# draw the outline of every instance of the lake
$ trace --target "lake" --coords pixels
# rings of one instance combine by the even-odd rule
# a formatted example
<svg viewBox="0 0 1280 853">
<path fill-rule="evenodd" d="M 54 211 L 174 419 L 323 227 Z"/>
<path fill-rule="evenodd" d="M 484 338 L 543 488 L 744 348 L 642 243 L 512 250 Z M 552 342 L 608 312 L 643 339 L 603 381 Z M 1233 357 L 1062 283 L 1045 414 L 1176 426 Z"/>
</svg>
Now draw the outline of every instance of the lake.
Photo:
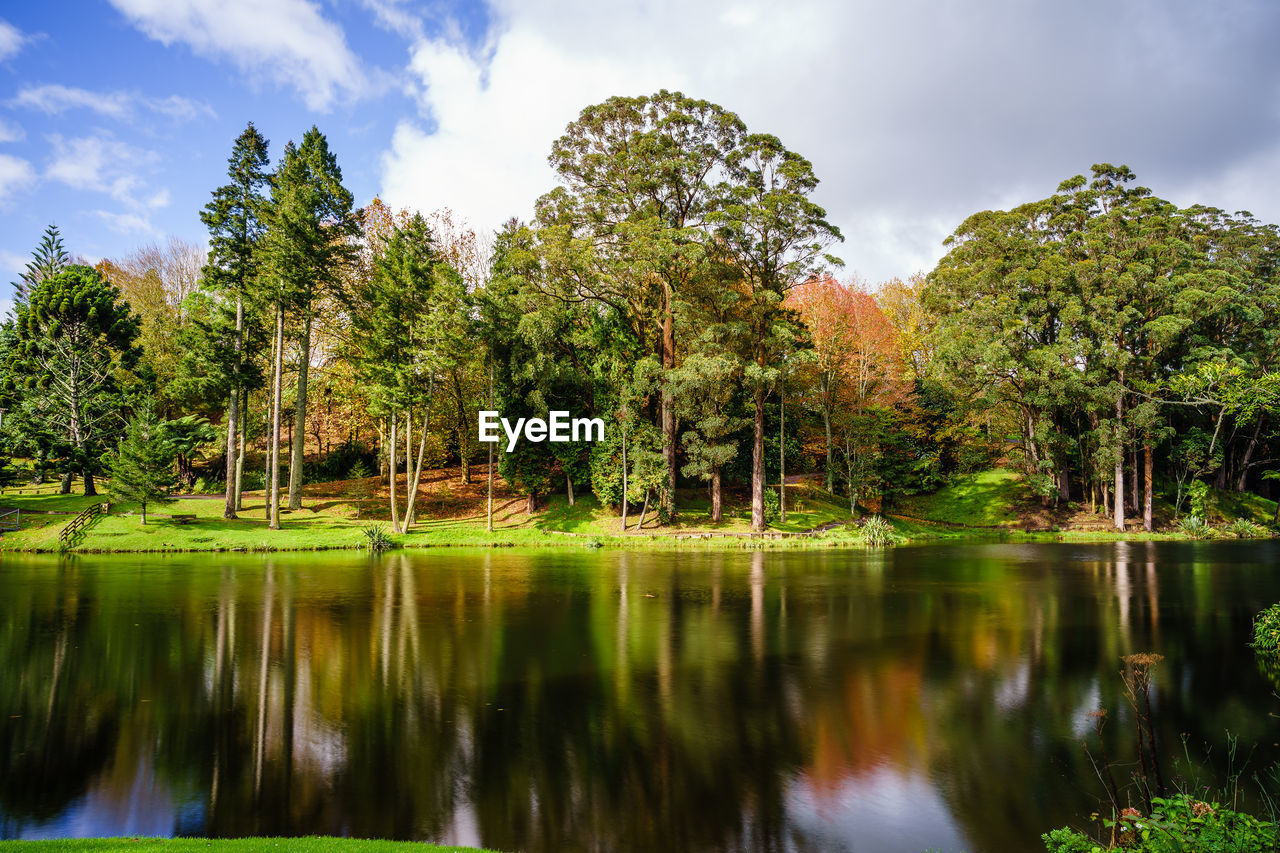
<svg viewBox="0 0 1280 853">
<path fill-rule="evenodd" d="M 1280 599 L 1280 549 L 1275 542 L 970 544 L 830 551 L 652 553 L 555 549 L 322 554 L 15 557 L 0 559 L 0 838 L 120 835 L 336 835 L 424 840 L 528 851 L 615 850 L 1000 851 L 1040 849 L 1039 834 L 1061 824 L 1084 826 L 1106 797 L 1089 757 L 1108 756 L 1123 787 L 1135 769 L 1134 722 L 1119 675 L 1126 653 L 1159 652 L 1152 702 L 1164 775 L 1190 785 L 1224 783 L 1228 772 L 1261 773 L 1280 758 L 1280 689 L 1247 646 L 1253 614 Z M 1093 731 L 1097 709 L 1109 712 L 1100 745 Z"/>
</svg>

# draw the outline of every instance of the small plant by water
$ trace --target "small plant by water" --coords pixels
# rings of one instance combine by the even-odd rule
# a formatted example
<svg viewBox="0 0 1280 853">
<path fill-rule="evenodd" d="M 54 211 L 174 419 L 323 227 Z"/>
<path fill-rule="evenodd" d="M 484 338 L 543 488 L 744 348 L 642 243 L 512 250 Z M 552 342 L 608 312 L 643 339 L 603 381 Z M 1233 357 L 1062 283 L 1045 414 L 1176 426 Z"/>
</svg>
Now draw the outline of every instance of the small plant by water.
<svg viewBox="0 0 1280 853">
<path fill-rule="evenodd" d="M 1114 843 L 1105 846 L 1079 831 L 1066 828 L 1057 829 L 1041 836 L 1049 853 L 1099 853 L 1111 849 L 1148 853 L 1179 853 L 1216 851 L 1238 853 L 1261 853 L 1274 850 L 1278 840 L 1275 824 L 1227 808 L 1216 802 L 1205 802 L 1189 794 L 1178 794 L 1167 798 L 1154 796 L 1150 813 L 1144 816 L 1136 808 L 1126 808 L 1116 819 L 1104 821 L 1114 837 Z"/>
<path fill-rule="evenodd" d="M 1192 515 L 1179 520 L 1178 525 L 1180 531 L 1191 539 L 1203 539 L 1212 538 L 1214 534 L 1212 526 L 1205 522 L 1203 518 Z"/>
<path fill-rule="evenodd" d="M 1241 539 L 1248 539 L 1261 538 L 1267 535 L 1266 529 L 1260 525 L 1247 518 L 1237 518 L 1229 525 L 1227 529 L 1230 533 Z"/>
<path fill-rule="evenodd" d="M 862 523 L 860 533 L 863 543 L 871 547 L 887 547 L 896 543 L 897 537 L 891 524 L 881 516 L 871 516 Z"/>
<path fill-rule="evenodd" d="M 385 525 L 378 523 L 373 523 L 361 529 L 366 540 L 366 547 L 372 552 L 382 552 L 392 548 L 394 543 Z"/>
<path fill-rule="evenodd" d="M 1280 602 L 1258 613 L 1253 625 L 1254 633 L 1253 640 L 1250 645 L 1259 653 L 1280 653 Z"/>
</svg>

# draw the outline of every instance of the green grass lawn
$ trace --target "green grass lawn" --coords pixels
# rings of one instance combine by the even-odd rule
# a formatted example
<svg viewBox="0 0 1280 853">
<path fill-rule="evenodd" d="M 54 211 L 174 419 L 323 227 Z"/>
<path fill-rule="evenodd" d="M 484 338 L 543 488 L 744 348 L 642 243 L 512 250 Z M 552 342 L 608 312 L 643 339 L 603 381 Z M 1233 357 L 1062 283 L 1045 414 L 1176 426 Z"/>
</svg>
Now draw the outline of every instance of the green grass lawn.
<svg viewBox="0 0 1280 853">
<path fill-rule="evenodd" d="M 936 493 L 905 498 L 899 505 L 896 513 L 917 519 L 977 527 L 1002 527 L 1011 526 L 1019 522 L 1018 506 L 1028 501 L 1031 497 L 1018 474 L 1008 469 L 998 468 L 957 477 Z"/>
<path fill-rule="evenodd" d="M 298 853 L 438 853 L 474 853 L 480 848 L 446 847 L 413 842 L 399 842 L 318 837 L 296 838 L 256 838 L 222 839 L 177 838 L 171 839 L 147 838 L 65 839 L 38 841 L 0 841 L 0 853 L 20 853 L 48 851 L 131 851 L 142 850 L 166 853 L 252 853 L 267 850 L 294 851 Z"/>
</svg>

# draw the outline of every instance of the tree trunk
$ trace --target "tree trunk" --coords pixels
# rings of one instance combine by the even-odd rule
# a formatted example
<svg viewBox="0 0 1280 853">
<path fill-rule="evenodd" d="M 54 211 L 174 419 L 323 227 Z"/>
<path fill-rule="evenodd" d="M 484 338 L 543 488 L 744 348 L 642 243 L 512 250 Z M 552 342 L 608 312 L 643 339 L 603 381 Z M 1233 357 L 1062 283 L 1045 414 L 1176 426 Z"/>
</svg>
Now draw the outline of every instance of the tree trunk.
<svg viewBox="0 0 1280 853">
<path fill-rule="evenodd" d="M 488 442 L 487 494 L 487 507 L 486 511 L 487 525 L 487 532 L 493 532 L 493 493 L 494 471 L 494 442 Z M 494 390 L 493 375 L 494 371 L 492 359 L 490 359 L 489 370 L 489 409 L 493 411 Z"/>
<path fill-rule="evenodd" d="M 711 514 L 711 520 L 715 523 L 719 523 L 723 521 L 722 504 L 722 495 L 721 472 L 719 466 L 712 471 L 711 486 L 711 499 L 712 503 Z"/>
<path fill-rule="evenodd" d="M 527 496 L 527 500 L 526 509 L 527 513 L 531 515 L 536 512 L 537 506 L 537 496 L 536 492 L 530 491 Z"/>
<path fill-rule="evenodd" d="M 781 374 L 779 378 L 780 414 L 780 458 L 779 519 L 780 523 L 786 523 L 785 481 L 785 379 Z"/>
<path fill-rule="evenodd" d="M 627 530 L 628 488 L 627 440 L 626 429 L 627 414 L 624 408 L 621 427 L 622 437 L 622 483 L 621 512 L 622 530 L 624 534 Z"/>
<path fill-rule="evenodd" d="M 237 424 L 239 404 L 239 390 L 233 388 L 229 398 L 227 417 L 227 432 L 225 462 L 225 499 L 223 515 L 225 519 L 236 519 L 236 489 L 235 484 L 237 432 Z"/>
<path fill-rule="evenodd" d="M 574 506 L 574 495 L 572 479 L 570 474 L 566 472 L 567 492 L 568 505 L 571 507 Z"/>
<path fill-rule="evenodd" d="M 1257 422 L 1254 432 L 1247 447 L 1239 468 L 1239 474 L 1235 486 L 1235 491 L 1240 492 L 1245 491 L 1246 484 L 1251 458 L 1257 446 L 1263 419 L 1263 415 L 1258 415 Z"/>
<path fill-rule="evenodd" d="M 1123 411 L 1123 393 L 1117 397 L 1116 408 L 1116 416 L 1115 439 L 1117 444 L 1115 460 L 1114 512 L 1114 526 L 1117 531 L 1125 531 L 1124 492 L 1124 455 L 1122 417 Z M 1120 373 L 1120 383 L 1123 384 L 1123 373 Z"/>
<path fill-rule="evenodd" d="M 297 510 L 302 508 L 301 492 L 306 434 L 305 430 L 307 406 L 308 381 L 312 320 L 309 314 L 304 322 L 303 336 L 300 342 L 300 350 L 292 450 L 288 494 L 288 506 L 290 510 Z"/>
<path fill-rule="evenodd" d="M 764 403 L 765 393 L 763 387 L 757 387 L 755 391 L 754 410 L 754 428 L 752 458 L 752 481 L 751 530 L 757 532 L 763 531 L 765 527 L 763 498 L 764 484 Z"/>
<path fill-rule="evenodd" d="M 414 465 L 412 479 L 406 499 L 407 503 L 404 530 L 407 533 L 411 525 L 416 523 L 416 500 L 420 482 L 425 452 L 425 445 L 429 422 L 431 405 L 430 398 L 428 398 L 422 428 L 419 433 L 419 447 L 416 461 Z M 408 449 L 407 445 L 406 466 L 406 473 L 408 473 L 409 461 Z"/>
<path fill-rule="evenodd" d="M 83 492 L 84 496 L 95 496 L 98 494 L 95 486 L 94 477 L 92 470 L 86 467 L 82 472 L 84 487 Z"/>
<path fill-rule="evenodd" d="M 282 396 L 283 328 L 283 306 L 276 304 L 276 319 L 272 395 L 272 422 L 270 440 L 269 485 L 268 495 L 269 511 L 269 529 L 276 529 L 280 528 L 279 513 L 280 483 L 279 478 L 279 461 Z"/>
<path fill-rule="evenodd" d="M 59 495 L 65 495 L 70 494 L 73 476 L 69 471 L 61 476 Z"/>
<path fill-rule="evenodd" d="M 666 374 L 675 368 L 675 351 L 673 295 L 670 285 L 666 284 L 664 288 L 664 312 L 662 330 L 662 363 L 664 370 L 663 382 L 661 394 L 661 415 L 663 439 L 663 455 L 667 466 L 668 484 L 666 492 L 661 497 L 668 510 L 668 518 L 673 521 L 676 515 L 675 496 L 677 476 L 676 456 L 677 440 L 673 392 Z"/>
<path fill-rule="evenodd" d="M 833 450 L 830 414 L 829 407 L 824 405 L 822 411 L 825 434 L 826 446 L 826 491 L 834 494 Z"/>
<path fill-rule="evenodd" d="M 225 496 L 224 519 L 236 519 L 239 500 L 237 480 L 237 466 L 236 449 L 238 445 L 240 389 L 238 384 L 240 372 L 240 356 L 242 348 L 243 306 L 241 296 L 236 296 L 236 319 L 234 348 L 236 377 L 231 390 L 227 416 L 227 431 L 225 473 Z"/>
<path fill-rule="evenodd" d="M 1058 471 L 1058 494 L 1059 500 L 1063 503 L 1068 503 L 1070 500 L 1070 472 L 1064 464 Z"/>
<path fill-rule="evenodd" d="M 390 500 L 390 510 L 393 532 L 397 534 L 401 533 L 399 516 L 397 509 L 397 440 L 398 412 L 392 411 L 389 417 L 390 425 L 390 441 L 388 447 L 389 486 Z"/>
<path fill-rule="evenodd" d="M 1131 451 L 1130 458 L 1131 490 L 1131 506 L 1136 514 L 1139 510 L 1141 506 L 1140 499 L 1140 482 L 1138 458 L 1138 451 L 1136 448 Z"/>
<path fill-rule="evenodd" d="M 650 489 L 646 489 L 644 499 L 642 506 L 642 511 L 637 521 L 635 529 L 637 532 L 642 528 L 649 504 Z"/>
<path fill-rule="evenodd" d="M 144 499 L 141 503 L 141 519 L 140 524 L 145 526 L 147 522 L 146 509 L 147 503 Z"/>
<path fill-rule="evenodd" d="M 243 511 L 243 473 L 246 451 L 246 431 L 244 426 L 247 422 L 248 408 L 248 389 L 242 389 L 241 394 L 240 424 L 238 431 L 237 453 L 235 468 L 235 484 L 234 505 L 236 512 Z"/>
<path fill-rule="evenodd" d="M 1153 531 L 1153 450 L 1149 435 L 1143 445 L 1144 490 L 1143 503 L 1143 529 L 1149 532 Z"/>
<path fill-rule="evenodd" d="M 465 401 L 461 387 L 458 368 L 453 368 L 452 375 L 455 395 L 457 406 L 457 426 L 458 448 L 461 471 L 461 484 L 466 485 L 471 483 L 470 458 L 468 451 L 468 433 L 466 421 Z"/>
</svg>

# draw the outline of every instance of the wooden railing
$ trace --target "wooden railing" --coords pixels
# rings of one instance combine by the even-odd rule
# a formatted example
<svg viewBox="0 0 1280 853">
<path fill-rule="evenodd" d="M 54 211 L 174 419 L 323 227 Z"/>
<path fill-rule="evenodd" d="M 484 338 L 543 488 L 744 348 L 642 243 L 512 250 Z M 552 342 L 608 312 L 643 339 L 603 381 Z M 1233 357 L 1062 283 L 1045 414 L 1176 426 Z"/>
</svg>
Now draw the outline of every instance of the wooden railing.
<svg viewBox="0 0 1280 853">
<path fill-rule="evenodd" d="M 59 535 L 59 543 L 61 548 L 65 549 L 69 547 L 74 537 L 85 529 L 98 516 L 106 513 L 109 507 L 107 503 L 93 504 L 81 512 L 63 528 Z"/>
<path fill-rule="evenodd" d="M 20 509 L 12 509 L 14 510 L 0 511 L 0 532 L 5 531 L 11 531 L 15 532 L 19 530 L 21 521 L 20 513 Z"/>
</svg>

